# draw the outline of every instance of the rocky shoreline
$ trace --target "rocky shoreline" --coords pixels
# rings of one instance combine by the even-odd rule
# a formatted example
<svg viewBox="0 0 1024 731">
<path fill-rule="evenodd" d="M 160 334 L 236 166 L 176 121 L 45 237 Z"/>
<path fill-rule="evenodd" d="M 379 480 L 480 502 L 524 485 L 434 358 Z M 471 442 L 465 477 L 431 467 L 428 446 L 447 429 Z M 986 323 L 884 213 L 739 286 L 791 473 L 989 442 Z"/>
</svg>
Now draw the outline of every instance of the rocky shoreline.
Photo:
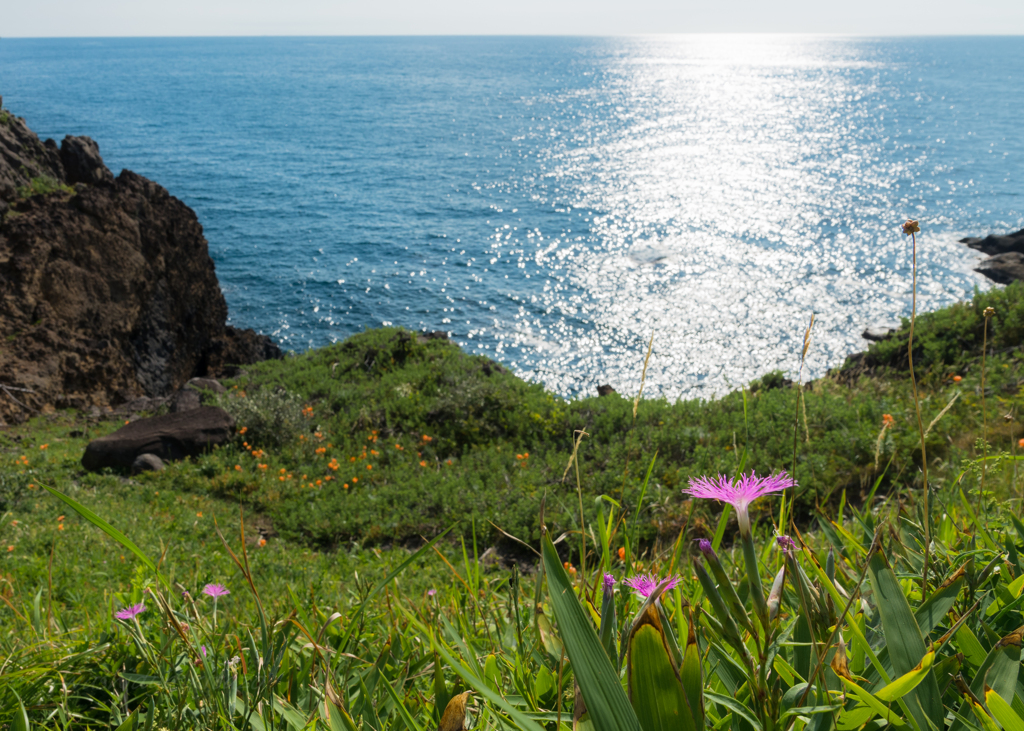
<svg viewBox="0 0 1024 731">
<path fill-rule="evenodd" d="M 1024 280 L 1024 229 L 1005 235 L 989 235 L 983 238 L 970 237 L 959 240 L 969 247 L 989 255 L 988 259 L 982 261 L 975 270 L 999 284 L 1008 284 L 1014 281 Z"/>
<path fill-rule="evenodd" d="M 196 213 L 158 184 L 125 169 L 116 178 L 102 161 L 97 143 L 87 137 L 66 136 L 59 146 L 52 140 L 40 141 L 23 120 L 4 110 L 0 99 L 0 370 L 0 423 L 19 423 L 36 414 L 63 408 L 107 410 L 137 399 L 166 397 L 195 377 L 231 375 L 238 366 L 283 356 L 268 336 L 227 326 L 227 307 Z"/>
</svg>

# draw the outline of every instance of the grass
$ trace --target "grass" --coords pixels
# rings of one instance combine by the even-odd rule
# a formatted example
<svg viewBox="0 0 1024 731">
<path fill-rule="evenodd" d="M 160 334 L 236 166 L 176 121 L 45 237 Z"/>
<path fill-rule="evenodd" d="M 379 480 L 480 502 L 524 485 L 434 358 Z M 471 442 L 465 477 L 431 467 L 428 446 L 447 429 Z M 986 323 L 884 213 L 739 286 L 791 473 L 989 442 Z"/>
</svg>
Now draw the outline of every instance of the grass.
<svg viewBox="0 0 1024 731">
<path fill-rule="evenodd" d="M 47 175 L 43 175 L 31 178 L 29 184 L 17 187 L 17 195 L 22 199 L 59 192 L 74 195 L 75 191 L 73 187 L 66 185 Z"/>
<path fill-rule="evenodd" d="M 251 718 L 299 729 L 331 710 L 326 677 L 355 721 L 379 730 L 437 724 L 449 696 L 483 678 L 512 711 L 490 699 L 478 702 L 476 723 L 530 728 L 529 719 L 553 730 L 559 715 L 572 713 L 572 675 L 551 625 L 543 578 L 480 560 L 489 545 L 531 573 L 538 558 L 497 527 L 537 549 L 545 525 L 550 536 L 571 535 L 558 545 L 573 581 L 596 588 L 596 572 L 689 571 L 689 539 L 717 534 L 719 506 L 686 500 L 680 490 L 692 476 L 756 469 L 760 474 L 791 467 L 794 389 L 776 372 L 716 401 L 642 400 L 634 420 L 632 400 L 618 396 L 563 401 L 479 356 L 468 356 L 449 343 L 390 328 L 362 333 L 338 345 L 249 368 L 220 401 L 239 417 L 237 438 L 206 456 L 138 476 L 86 473 L 78 463 L 86 443 L 123 425 L 71 412 L 50 413 L 0 434 L 0 666 L 0 722 L 14 718 L 22 702 L 31 721 L 46 728 L 100 728 L 146 713 L 156 728 L 260 728 Z M 1022 357 L 1018 323 L 1024 310 L 1024 287 L 1014 285 L 917 319 L 915 350 L 925 424 L 954 402 L 927 435 L 932 484 L 941 485 L 933 515 L 937 585 L 962 552 L 976 552 L 978 572 L 1000 551 L 1010 551 L 1010 567 L 995 583 L 972 582 L 972 598 L 1016 577 L 1017 530 L 1008 509 L 1019 510 L 1016 459 Z M 900 540 L 891 549 L 911 600 L 921 573 L 914 495 L 920 472 L 914 408 L 897 338 L 877 344 L 838 374 L 806 385 L 798 425 L 797 526 L 823 529 L 804 537 L 822 565 L 831 545 L 849 588 L 862 568 L 861 554 L 881 524 Z M 52 485 L 114 524 L 160 567 L 157 574 L 40 487 Z M 987 366 L 989 460 L 981 458 L 980 350 L 986 306 L 995 307 Z M 665 601 L 682 638 L 686 626 L 681 600 L 703 602 L 700 586 L 687 578 L 681 594 Z M 777 501 L 754 504 L 758 544 L 768 547 Z M 223 582 L 233 593 L 220 602 L 217 628 L 201 588 Z M 579 449 L 580 494 L 573 479 L 562 482 L 578 429 L 588 432 Z M 113 619 L 113 610 L 142 601 L 149 605 L 138 626 Z M 730 576 L 742 575 L 739 547 L 720 549 Z M 708 665 L 708 687 L 721 695 L 736 695 Z M 438 547 L 412 553 L 451 526 L 452 531 Z M 586 574 L 578 547 L 581 524 L 587 532 Z M 638 606 L 622 592 L 618 617 Z M 226 703 L 233 682 L 244 710 Z M 981 644 L 994 643 L 991 633 L 975 624 Z M 884 413 L 895 421 L 878 442 Z M 412 556 L 412 562 L 390 581 L 380 583 Z M 1021 618 L 1010 608 L 998 627 Z"/>
</svg>

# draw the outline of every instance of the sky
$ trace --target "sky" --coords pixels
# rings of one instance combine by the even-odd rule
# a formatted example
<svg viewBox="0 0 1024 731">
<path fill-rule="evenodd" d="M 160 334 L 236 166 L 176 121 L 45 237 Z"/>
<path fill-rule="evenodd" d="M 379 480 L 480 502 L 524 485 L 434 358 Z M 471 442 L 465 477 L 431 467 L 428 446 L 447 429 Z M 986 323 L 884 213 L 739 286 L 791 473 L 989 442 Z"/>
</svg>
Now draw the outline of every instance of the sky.
<svg viewBox="0 0 1024 731">
<path fill-rule="evenodd" d="M 812 33 L 864 35 L 1024 35 L 1024 1 L 1020 0 L 793 0 L 522 0 L 499 2 L 484 0 L 181 0 L 172 3 L 162 0 L 37 0 L 9 4 L 0 17 L 0 37 L 220 36 L 323 35 L 607 35 L 662 33 Z"/>
</svg>

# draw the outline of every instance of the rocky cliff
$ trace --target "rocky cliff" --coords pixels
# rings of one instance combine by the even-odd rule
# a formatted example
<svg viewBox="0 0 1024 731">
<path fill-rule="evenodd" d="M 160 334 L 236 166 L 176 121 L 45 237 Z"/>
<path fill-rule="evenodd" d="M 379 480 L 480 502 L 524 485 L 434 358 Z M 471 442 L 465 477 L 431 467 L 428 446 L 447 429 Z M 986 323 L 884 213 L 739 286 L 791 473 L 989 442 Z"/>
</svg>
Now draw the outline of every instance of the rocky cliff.
<svg viewBox="0 0 1024 731">
<path fill-rule="evenodd" d="M 22 119 L 0 110 L 0 421 L 20 422 L 36 413 L 64 407 L 109 407 L 142 396 L 165 396 L 194 376 L 223 375 L 232 367 L 282 355 L 268 337 L 226 326 L 227 309 L 196 213 L 160 185 L 124 169 L 116 178 L 102 162 L 97 143 L 86 137 L 66 137 L 59 147 L 53 140 L 40 141 Z"/>
</svg>

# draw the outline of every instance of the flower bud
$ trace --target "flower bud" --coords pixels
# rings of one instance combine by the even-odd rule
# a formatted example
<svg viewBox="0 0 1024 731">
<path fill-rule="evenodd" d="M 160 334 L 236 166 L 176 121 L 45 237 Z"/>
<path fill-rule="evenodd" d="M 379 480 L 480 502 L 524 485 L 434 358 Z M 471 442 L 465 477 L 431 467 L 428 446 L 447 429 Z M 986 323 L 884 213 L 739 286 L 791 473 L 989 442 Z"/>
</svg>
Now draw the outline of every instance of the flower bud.
<svg viewBox="0 0 1024 731">
<path fill-rule="evenodd" d="M 776 575 L 767 600 L 767 603 L 770 621 L 774 621 L 778 614 L 780 606 L 785 574 L 785 566 L 782 567 Z"/>
</svg>

